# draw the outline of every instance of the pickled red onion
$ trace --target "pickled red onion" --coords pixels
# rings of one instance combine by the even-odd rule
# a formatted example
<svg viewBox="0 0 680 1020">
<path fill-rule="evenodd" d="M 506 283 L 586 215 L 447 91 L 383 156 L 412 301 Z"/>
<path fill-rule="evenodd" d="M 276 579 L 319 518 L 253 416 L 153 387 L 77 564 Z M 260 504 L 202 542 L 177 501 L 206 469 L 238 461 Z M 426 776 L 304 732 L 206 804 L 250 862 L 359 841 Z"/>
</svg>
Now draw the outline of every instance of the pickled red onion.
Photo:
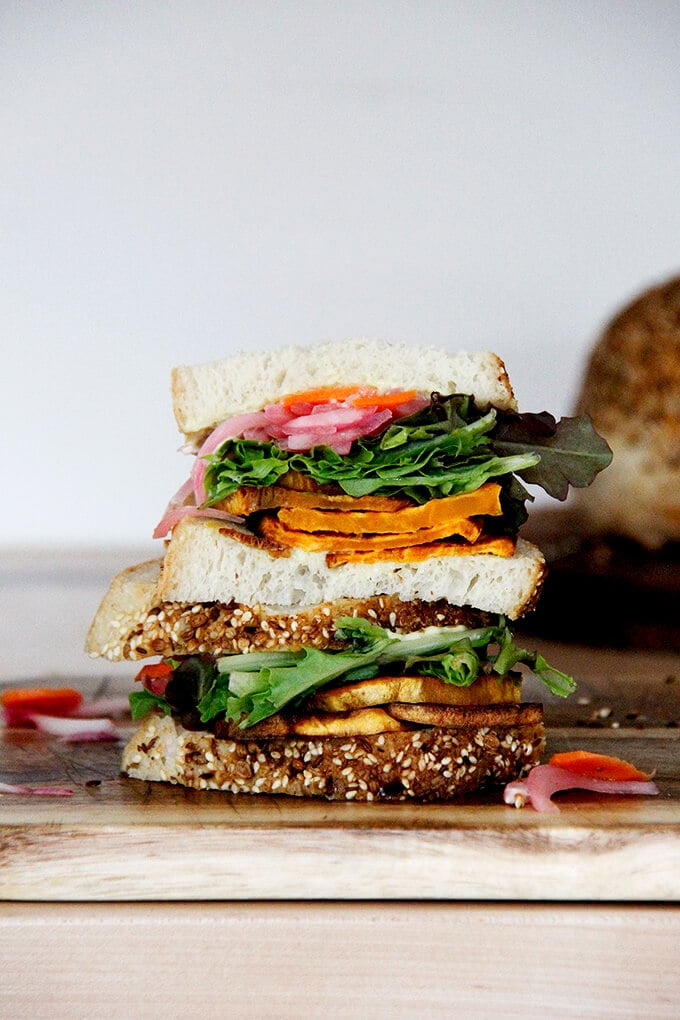
<svg viewBox="0 0 680 1020">
<path fill-rule="evenodd" d="M 205 457 L 214 452 L 227 440 L 237 438 L 247 429 L 266 427 L 266 418 L 263 411 L 245 413 L 228 418 L 213 430 L 196 453 L 196 458 L 192 472 L 192 480 L 196 505 L 200 507 L 204 504 L 207 498 L 205 487 L 205 478 L 206 468 Z"/>
<path fill-rule="evenodd" d="M 597 793 L 625 795 L 658 795 L 659 791 L 655 783 L 632 780 L 617 781 L 598 779 L 547 764 L 535 766 L 524 779 L 511 782 L 504 788 L 503 799 L 506 804 L 521 807 L 529 803 L 537 812 L 556 814 L 561 811 L 551 798 L 556 793 L 572 789 L 578 789 Z"/>
<path fill-rule="evenodd" d="M 65 787 L 46 787 L 11 784 L 0 781 L 0 794 L 30 795 L 49 796 L 59 796 L 57 797 L 70 796 L 73 794 L 73 790 Z"/>
<path fill-rule="evenodd" d="M 191 480 L 196 507 L 203 507 L 207 499 L 205 480 L 207 466 L 205 459 L 229 439 L 245 438 L 261 442 L 273 441 L 284 450 L 304 452 L 317 445 L 327 445 L 340 455 L 348 454 L 353 442 L 363 436 L 371 435 L 391 421 L 416 412 L 429 404 L 429 397 L 419 395 L 393 408 L 378 409 L 373 405 L 358 407 L 354 405 L 352 395 L 343 401 L 333 400 L 317 403 L 301 401 L 290 404 L 278 403 L 266 405 L 264 410 L 232 416 L 221 423 L 209 434 L 197 452 L 191 475 Z M 165 515 L 154 533 L 154 537 L 162 537 L 170 530 Z M 182 488 L 178 494 L 184 503 L 186 495 Z M 171 500 L 168 511 L 176 508 Z M 358 389 L 357 393 L 365 393 L 370 391 Z"/>
<path fill-rule="evenodd" d="M 230 523 L 243 523 L 244 518 L 212 507 L 181 506 L 167 511 L 154 530 L 152 538 L 163 538 L 183 519 L 191 517 L 196 518 L 200 517 L 224 521 Z"/>
<path fill-rule="evenodd" d="M 26 718 L 35 725 L 38 730 L 58 737 L 67 742 L 81 742 L 119 739 L 120 735 L 118 730 L 111 719 L 105 717 L 87 718 L 60 717 L 47 715 L 40 713 L 26 713 Z"/>
</svg>

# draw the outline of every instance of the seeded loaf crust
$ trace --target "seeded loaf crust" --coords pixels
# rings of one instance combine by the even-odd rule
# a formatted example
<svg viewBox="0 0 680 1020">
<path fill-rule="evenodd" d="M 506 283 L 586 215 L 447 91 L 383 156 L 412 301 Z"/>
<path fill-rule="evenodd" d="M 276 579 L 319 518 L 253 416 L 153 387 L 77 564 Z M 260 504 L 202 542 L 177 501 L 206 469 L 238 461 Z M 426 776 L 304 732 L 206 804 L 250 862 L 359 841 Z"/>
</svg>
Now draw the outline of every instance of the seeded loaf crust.
<svg viewBox="0 0 680 1020">
<path fill-rule="evenodd" d="M 472 724 L 451 728 L 435 727 L 351 737 L 246 739 L 219 739 L 208 733 L 187 730 L 170 717 L 151 714 L 145 718 L 123 752 L 122 769 L 130 777 L 141 780 L 162 781 L 198 789 L 242 793 L 322 797 L 331 800 L 399 800 L 441 801 L 465 799 L 489 786 L 502 785 L 524 774 L 531 766 L 539 762 L 545 739 L 540 705 L 525 705 L 496 708 L 493 725 L 480 724 L 477 717 Z"/>
<path fill-rule="evenodd" d="M 625 536 L 650 549 L 660 548 L 666 542 L 680 542 L 680 325 L 680 276 L 641 295 L 612 320 L 594 348 L 584 377 L 577 409 L 590 415 L 599 433 L 607 440 L 613 451 L 613 462 L 588 488 L 574 493 L 574 504 L 592 530 Z"/>
<path fill-rule="evenodd" d="M 271 351 L 243 352 L 215 361 L 192 366 L 178 366 L 172 373 L 173 408 L 179 429 L 190 439 L 194 439 L 232 415 L 258 410 L 288 394 L 316 387 L 344 384 L 375 385 L 378 380 L 382 389 L 417 389 L 424 392 L 465 393 L 472 395 L 481 407 L 492 405 L 505 409 L 516 409 L 516 402 L 503 362 L 493 353 L 448 352 L 434 347 L 415 347 L 409 344 L 366 339 L 355 339 L 304 347 L 291 346 Z"/>
</svg>

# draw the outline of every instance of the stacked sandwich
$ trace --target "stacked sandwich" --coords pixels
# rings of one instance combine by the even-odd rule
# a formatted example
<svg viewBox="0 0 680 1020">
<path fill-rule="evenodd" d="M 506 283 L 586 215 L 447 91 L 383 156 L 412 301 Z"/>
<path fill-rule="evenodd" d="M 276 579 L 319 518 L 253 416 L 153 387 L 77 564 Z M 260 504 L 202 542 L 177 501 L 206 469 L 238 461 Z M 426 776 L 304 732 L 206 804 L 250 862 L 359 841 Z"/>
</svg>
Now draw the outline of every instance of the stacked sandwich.
<svg viewBox="0 0 680 1020">
<path fill-rule="evenodd" d="M 563 499 L 570 485 L 585 485 L 608 462 L 609 451 L 584 417 L 556 422 L 549 414 L 519 415 L 503 363 L 495 355 L 459 353 L 371 341 L 355 341 L 234 356 L 173 372 L 173 411 L 193 458 L 190 477 L 171 501 L 154 534 L 166 542 L 164 558 L 132 567 L 114 579 L 93 621 L 86 645 L 90 654 L 116 659 L 161 658 L 143 665 L 130 704 L 140 726 L 123 753 L 123 769 L 133 777 L 238 793 L 271 793 L 344 799 L 452 799 L 516 778 L 538 761 L 543 743 L 542 706 L 521 702 L 522 667 L 530 668 L 555 694 L 568 695 L 574 683 L 539 655 L 516 646 L 508 623 L 533 607 L 546 569 L 540 550 L 518 537 L 528 495 L 521 478 Z"/>
</svg>

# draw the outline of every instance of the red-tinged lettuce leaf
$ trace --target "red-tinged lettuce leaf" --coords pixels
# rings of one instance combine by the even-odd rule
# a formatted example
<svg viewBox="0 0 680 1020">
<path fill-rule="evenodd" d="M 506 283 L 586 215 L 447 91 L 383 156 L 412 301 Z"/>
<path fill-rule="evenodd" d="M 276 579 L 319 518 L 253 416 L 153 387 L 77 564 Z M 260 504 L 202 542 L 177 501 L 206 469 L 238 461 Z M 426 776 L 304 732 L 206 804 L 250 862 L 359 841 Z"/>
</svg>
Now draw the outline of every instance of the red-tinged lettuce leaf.
<svg viewBox="0 0 680 1020">
<path fill-rule="evenodd" d="M 492 446 L 498 455 L 506 456 L 534 452 L 540 455 L 539 463 L 516 472 L 525 482 L 542 487 L 549 495 L 560 500 L 566 499 L 570 486 L 581 488 L 588 486 L 599 472 L 609 465 L 613 455 L 606 441 L 595 430 L 588 415 L 565 417 L 558 422 L 548 412 L 519 414 L 505 412 L 499 415 L 492 437 Z"/>
</svg>

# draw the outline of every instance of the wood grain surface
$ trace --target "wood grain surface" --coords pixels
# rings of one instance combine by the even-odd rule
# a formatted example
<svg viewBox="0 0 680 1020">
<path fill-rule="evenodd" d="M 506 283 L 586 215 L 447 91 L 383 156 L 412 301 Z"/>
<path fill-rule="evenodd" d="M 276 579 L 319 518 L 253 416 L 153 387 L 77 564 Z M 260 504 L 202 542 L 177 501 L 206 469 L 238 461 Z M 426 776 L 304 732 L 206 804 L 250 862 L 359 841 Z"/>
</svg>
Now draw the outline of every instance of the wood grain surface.
<svg viewBox="0 0 680 1020">
<path fill-rule="evenodd" d="M 128 1020 L 184 1020 L 188 1017 L 248 1017 L 277 1020 L 316 1018 L 483 1018 L 573 1018 L 577 1020 L 678 1018 L 677 947 L 680 941 L 680 908 L 637 905 L 634 911 L 618 905 L 534 904 L 382 903 L 174 904 L 0 904 L 0 956 L 4 962 L 0 996 L 0 1015 L 8 1017 Z"/>
<path fill-rule="evenodd" d="M 678 775 L 678 730 L 600 731 L 583 735 L 583 730 L 551 730 L 551 750 L 579 746 L 627 757 L 657 771 L 660 797 L 632 799 L 573 793 L 561 795 L 561 815 L 549 816 L 502 806 L 499 793 L 466 805 L 363 804 L 330 803 L 292 798 L 224 795 L 126 779 L 118 774 L 118 744 L 67 745 L 32 731 L 7 731 L 3 745 L 3 775 L 11 781 L 72 786 L 71 798 L 3 797 L 0 802 L 0 898 L 13 900 L 116 900 L 401 899 L 680 900 L 680 779 Z"/>
<path fill-rule="evenodd" d="M 544 700 L 550 751 L 579 747 L 620 755 L 655 773 L 661 796 L 635 799 L 572 793 L 560 796 L 561 814 L 548 817 L 503 806 L 498 793 L 466 805 L 360 804 L 228 795 L 133 781 L 119 776 L 120 744 L 67 744 L 28 730 L 5 730 L 0 741 L 0 778 L 6 782 L 69 785 L 74 790 L 70 798 L 0 796 L 0 899 L 29 901 L 372 899 L 614 901 L 678 901 L 680 892 L 680 656 L 661 651 L 595 649 L 543 642 L 538 645 L 552 663 L 576 675 L 579 691 L 566 702 L 546 695 L 530 680 L 525 696 Z M 120 552 L 108 556 L 0 557 L 0 617 L 5 638 L 0 684 L 42 681 L 77 684 L 86 694 L 129 691 L 135 666 L 91 662 L 72 644 L 75 625 L 82 636 L 112 569 L 130 561 Z M 28 671 L 31 648 L 40 670 Z M 70 619 L 70 629 L 58 627 L 63 617 Z"/>
<path fill-rule="evenodd" d="M 465 806 L 361 805 L 228 796 L 129 781 L 118 775 L 120 744 L 67 745 L 28 731 L 5 731 L 0 746 L 0 780 L 71 785 L 69 799 L 0 797 L 0 1017 L 168 1018 L 198 1015 L 276 1017 L 489 1017 L 678 1017 L 680 1008 L 676 961 L 680 935 L 680 658 L 664 649 L 619 651 L 539 642 L 549 661 L 578 677 L 578 693 L 564 703 L 527 685 L 527 697 L 545 700 L 550 751 L 579 746 L 620 755 L 658 773 L 659 798 L 630 799 L 560 794 L 561 814 L 553 818 L 501 806 L 497 797 Z M 129 691 L 134 667 L 87 660 L 81 651 L 87 625 L 112 572 L 139 558 L 122 549 L 103 553 L 36 551 L 0 553 L 0 684 L 74 683 L 87 694 Z"/>
</svg>

